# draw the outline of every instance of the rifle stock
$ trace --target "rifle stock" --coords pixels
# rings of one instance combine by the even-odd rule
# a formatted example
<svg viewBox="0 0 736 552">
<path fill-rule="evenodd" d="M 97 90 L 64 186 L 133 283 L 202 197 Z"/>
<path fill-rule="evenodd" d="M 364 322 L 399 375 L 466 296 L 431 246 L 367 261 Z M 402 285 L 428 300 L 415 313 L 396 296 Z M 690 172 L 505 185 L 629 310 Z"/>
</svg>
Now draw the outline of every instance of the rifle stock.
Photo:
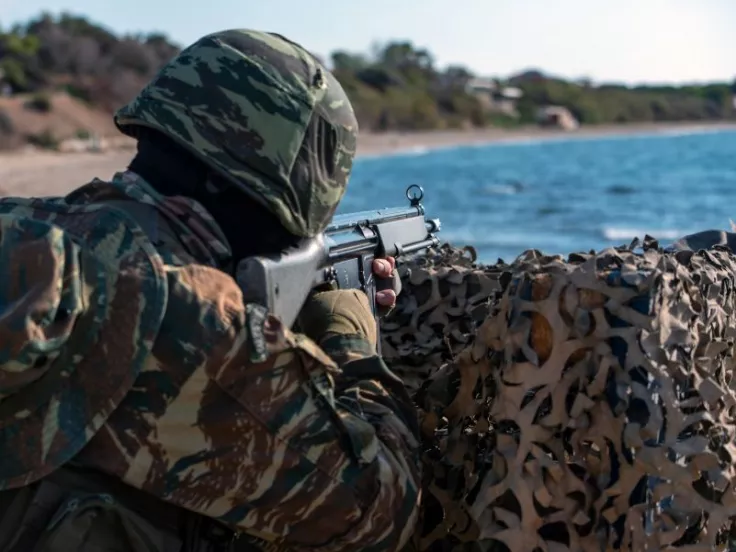
<svg viewBox="0 0 736 552">
<path fill-rule="evenodd" d="M 274 255 L 251 257 L 240 261 L 236 271 L 236 279 L 247 302 L 260 304 L 279 317 L 286 326 L 292 327 L 305 301 L 313 289 L 324 284 L 332 284 L 339 289 L 359 289 L 367 294 L 374 316 L 378 323 L 378 308 L 375 302 L 377 283 L 372 271 L 372 263 L 375 258 L 394 256 L 398 264 L 402 258 L 440 243 L 435 234 L 440 231 L 440 219 L 427 220 L 422 203 L 423 189 L 413 184 L 405 191 L 410 206 L 336 215 L 323 233 L 316 237 L 302 242 L 298 247 Z"/>
</svg>

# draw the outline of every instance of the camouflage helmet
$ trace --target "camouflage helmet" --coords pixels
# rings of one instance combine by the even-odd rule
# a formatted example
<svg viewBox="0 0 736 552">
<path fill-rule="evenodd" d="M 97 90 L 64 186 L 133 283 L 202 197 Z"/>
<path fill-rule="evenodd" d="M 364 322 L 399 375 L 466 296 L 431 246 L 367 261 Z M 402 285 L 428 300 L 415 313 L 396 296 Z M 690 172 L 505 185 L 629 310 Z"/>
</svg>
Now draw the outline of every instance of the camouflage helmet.
<svg viewBox="0 0 736 552">
<path fill-rule="evenodd" d="M 338 81 L 314 56 L 300 46 L 277 34 L 248 30 L 228 30 L 207 35 L 185 49 L 160 70 L 135 99 L 115 113 L 115 123 L 124 134 L 135 136 L 135 126 L 146 126 L 160 131 L 187 149 L 236 187 L 277 216 L 286 229 L 297 236 L 311 237 L 325 229 L 345 191 L 355 154 L 358 126 L 351 104 Z"/>
</svg>

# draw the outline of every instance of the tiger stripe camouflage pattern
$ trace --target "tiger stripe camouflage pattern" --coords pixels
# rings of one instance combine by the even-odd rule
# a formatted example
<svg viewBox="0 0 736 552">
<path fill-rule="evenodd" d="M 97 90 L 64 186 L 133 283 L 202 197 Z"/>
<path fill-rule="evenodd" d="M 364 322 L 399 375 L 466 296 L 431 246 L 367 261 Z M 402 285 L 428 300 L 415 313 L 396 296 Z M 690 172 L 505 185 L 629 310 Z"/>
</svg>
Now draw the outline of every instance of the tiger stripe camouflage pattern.
<svg viewBox="0 0 736 552">
<path fill-rule="evenodd" d="M 167 282 L 164 265 L 143 232 L 118 212 L 93 207 L 85 209 L 35 199 L 1 198 L 0 203 L 0 270 L 2 277 L 0 332 L 2 339 L 0 379 L 0 489 L 15 488 L 37 480 L 71 459 L 104 424 L 108 416 L 119 406 L 149 357 L 166 309 Z M 82 243 L 77 232 L 79 228 L 91 229 Z"/>
<path fill-rule="evenodd" d="M 115 122 L 123 132 L 135 137 L 136 127 L 145 126 L 161 131 L 218 172 L 239 189 L 277 216 L 285 228 L 297 236 L 314 236 L 326 227 L 345 191 L 355 155 L 358 126 L 352 107 L 338 81 L 308 51 L 278 35 L 254 30 L 229 30 L 205 36 L 184 50 L 161 70 L 132 102 L 116 112 Z"/>
<path fill-rule="evenodd" d="M 474 254 L 447 246 L 403 266 L 403 291 L 393 315 L 383 322 L 383 349 L 386 362 L 409 381 L 421 419 L 424 475 L 421 522 L 407 550 L 540 550 L 561 551 L 732 550 L 736 506 L 734 454 L 736 395 L 733 381 L 736 310 L 736 258 L 725 244 L 736 243 L 736 234 L 706 232 L 684 239 L 675 250 L 663 250 L 651 239 L 593 254 L 574 254 L 565 259 L 530 250 L 510 264 L 482 265 L 474 263 Z"/>
<path fill-rule="evenodd" d="M 5 280 L 0 335 L 4 336 L 0 374 L 0 490 L 36 480 L 74 456 L 77 463 L 108 474 L 171 503 L 222 521 L 241 535 L 273 550 L 394 550 L 409 539 L 418 511 L 420 484 L 416 413 L 408 394 L 367 343 L 356 348 L 357 337 L 351 336 L 352 361 L 340 365 L 305 337 L 291 332 L 260 307 L 243 304 L 242 293 L 231 277 L 215 267 L 217 259 L 230 254 L 216 224 L 202 207 L 182 197 L 162 197 L 130 171 L 118 174 L 111 182 L 95 181 L 60 200 L 0 199 L 0 242 Z M 151 208 L 141 212 L 128 204 Z M 356 358 L 359 348 L 369 353 Z M 259 358 L 262 347 L 269 357 Z"/>
<path fill-rule="evenodd" d="M 138 175 L 124 171 L 108 182 L 97 180 L 64 198 L 0 200 L 0 250 L 3 256 L 0 381 L 0 489 L 18 487 L 42 477 L 71 458 L 172 503 L 217 519 L 270 550 L 581 550 L 721 550 L 728 547 L 736 511 L 734 461 L 734 260 L 726 238 L 684 240 L 680 251 L 664 251 L 652 242 L 561 259 L 530 251 L 509 265 L 477 266 L 472 251 L 445 247 L 402 267 L 404 291 L 392 316 L 382 322 L 385 363 L 357 341 L 329 345 L 332 357 L 255 306 L 245 305 L 234 280 L 216 268 L 230 255 L 229 246 L 209 214 L 191 199 L 158 196 Z M 139 96 L 115 115 L 118 127 L 134 137 L 140 125 L 165 133 L 274 214 L 296 236 L 313 236 L 325 227 L 344 193 L 355 153 L 357 122 L 341 86 L 305 49 L 273 33 L 235 30 L 205 36 L 168 63 Z"/>
<path fill-rule="evenodd" d="M 31 483 L 68 461 L 101 471 L 176 505 L 224 522 L 243 538 L 277 550 L 397 550 L 410 538 L 417 516 L 421 492 L 416 411 L 403 385 L 376 354 L 374 344 L 354 335 L 330 339 L 329 355 L 304 336 L 293 333 L 258 305 L 244 305 L 241 291 L 225 269 L 234 256 L 225 237 L 207 210 L 190 198 L 161 196 L 138 175 L 126 170 L 108 182 L 97 180 L 63 198 L 0 199 L 0 242 L 6 286 L 2 295 L 0 383 L 0 490 Z M 251 30 L 230 30 L 204 36 L 172 59 L 130 104 L 121 108 L 114 118 L 120 130 L 135 137 L 140 127 L 149 127 L 178 143 L 228 182 L 276 216 L 294 236 L 313 236 L 325 228 L 345 191 L 356 147 L 357 121 L 342 87 L 308 51 L 279 35 Z M 203 184 L 212 185 L 217 179 L 209 175 Z"/>
</svg>

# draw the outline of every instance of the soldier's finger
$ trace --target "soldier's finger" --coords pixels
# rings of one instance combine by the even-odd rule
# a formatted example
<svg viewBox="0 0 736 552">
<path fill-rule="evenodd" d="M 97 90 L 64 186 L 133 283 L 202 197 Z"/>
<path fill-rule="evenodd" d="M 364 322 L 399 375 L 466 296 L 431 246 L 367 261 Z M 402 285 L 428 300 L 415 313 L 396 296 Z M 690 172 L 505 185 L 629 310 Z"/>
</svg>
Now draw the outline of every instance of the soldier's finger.
<svg viewBox="0 0 736 552">
<path fill-rule="evenodd" d="M 379 277 L 384 278 L 388 278 L 392 276 L 393 268 L 391 263 L 386 259 L 374 259 L 372 266 L 374 274 Z"/>
<path fill-rule="evenodd" d="M 397 298 L 396 293 L 392 290 L 384 290 L 376 293 L 376 301 L 380 306 L 387 307 L 392 307 L 395 305 Z"/>
</svg>

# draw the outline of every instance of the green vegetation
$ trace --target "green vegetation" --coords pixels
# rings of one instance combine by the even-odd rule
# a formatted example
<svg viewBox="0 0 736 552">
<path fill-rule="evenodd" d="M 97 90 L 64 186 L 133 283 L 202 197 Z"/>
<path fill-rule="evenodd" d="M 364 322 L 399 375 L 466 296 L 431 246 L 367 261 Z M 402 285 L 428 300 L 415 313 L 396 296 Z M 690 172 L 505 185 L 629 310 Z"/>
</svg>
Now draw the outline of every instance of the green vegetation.
<svg viewBox="0 0 736 552">
<path fill-rule="evenodd" d="M 179 48 L 160 34 L 118 36 L 82 17 L 66 14 L 56 17 L 45 14 L 26 23 L 4 31 L 0 28 L 0 72 L 3 76 L 1 80 L 10 86 L 15 93 L 32 93 L 51 90 L 66 90 L 70 95 L 107 110 L 113 110 L 132 98 L 145 83 L 165 62 L 178 52 Z"/>
<path fill-rule="evenodd" d="M 57 150 L 60 144 L 58 139 L 56 137 L 50 130 L 47 129 L 37 134 L 31 134 L 26 137 L 28 143 L 36 146 L 42 149 L 53 150 Z"/>
<path fill-rule="evenodd" d="M 5 110 L 0 108 L 0 150 L 4 149 L 8 149 L 16 145 L 17 145 L 17 138 L 12 120 L 9 115 Z"/>
<path fill-rule="evenodd" d="M 29 99 L 24 104 L 25 108 L 30 110 L 35 111 L 42 113 L 46 113 L 50 112 L 53 108 L 53 103 L 51 99 L 48 94 L 44 93 L 36 93 Z"/>
<path fill-rule="evenodd" d="M 614 84 L 594 85 L 588 82 L 570 82 L 535 71 L 528 71 L 507 79 L 491 81 L 496 89 L 471 93 L 467 85 L 473 75 L 462 66 L 439 70 L 433 66 L 431 55 L 425 50 L 416 49 L 409 43 L 390 43 L 371 58 L 339 52 L 332 55 L 334 71 L 355 103 L 359 118 L 364 127 L 379 130 L 395 128 L 408 130 L 454 127 L 510 126 L 536 123 L 538 108 L 551 105 L 567 108 L 581 124 L 679 121 L 698 121 L 736 119 L 733 97 L 736 93 L 736 81 L 694 86 L 646 86 L 630 87 Z M 519 90 L 523 96 L 516 101 L 504 99 L 502 92 L 510 88 Z M 504 105 L 515 105 L 514 109 L 506 111 Z"/>
<path fill-rule="evenodd" d="M 333 53 L 329 64 L 353 101 L 362 128 L 366 130 L 421 130 L 494 126 L 505 127 L 534 123 L 539 108 L 548 105 L 565 106 L 582 124 L 670 121 L 696 121 L 736 119 L 736 110 L 733 104 L 736 82 L 714 83 L 702 86 L 654 86 L 634 87 L 612 84 L 594 85 L 588 82 L 571 82 L 530 71 L 502 80 L 492 81 L 496 88 L 472 89 L 467 85 L 474 76 L 464 67 L 437 68 L 431 53 L 408 42 L 396 41 L 380 47 L 371 56 L 340 51 Z M 13 93 L 39 94 L 54 90 L 63 90 L 91 105 L 112 110 L 129 100 L 158 69 L 178 51 L 179 47 L 160 34 L 118 36 L 82 17 L 66 14 L 56 17 L 44 14 L 26 23 L 0 32 L 0 82 L 10 86 Z M 504 98 L 502 91 L 508 87 L 519 89 L 523 95 L 519 100 Z M 37 110 L 52 109 L 38 94 L 28 105 Z"/>
<path fill-rule="evenodd" d="M 553 104 L 568 108 L 579 121 L 587 124 L 641 122 L 719 120 L 736 118 L 736 110 L 733 105 L 733 98 L 736 93 L 736 82 L 713 83 L 701 86 L 648 86 L 628 87 L 624 85 L 606 84 L 594 86 L 586 82 L 575 83 L 543 76 L 536 72 L 528 72 L 510 79 L 510 82 L 524 91 L 524 96 L 517 105 L 522 119 L 530 120 L 537 106 Z"/>
</svg>

